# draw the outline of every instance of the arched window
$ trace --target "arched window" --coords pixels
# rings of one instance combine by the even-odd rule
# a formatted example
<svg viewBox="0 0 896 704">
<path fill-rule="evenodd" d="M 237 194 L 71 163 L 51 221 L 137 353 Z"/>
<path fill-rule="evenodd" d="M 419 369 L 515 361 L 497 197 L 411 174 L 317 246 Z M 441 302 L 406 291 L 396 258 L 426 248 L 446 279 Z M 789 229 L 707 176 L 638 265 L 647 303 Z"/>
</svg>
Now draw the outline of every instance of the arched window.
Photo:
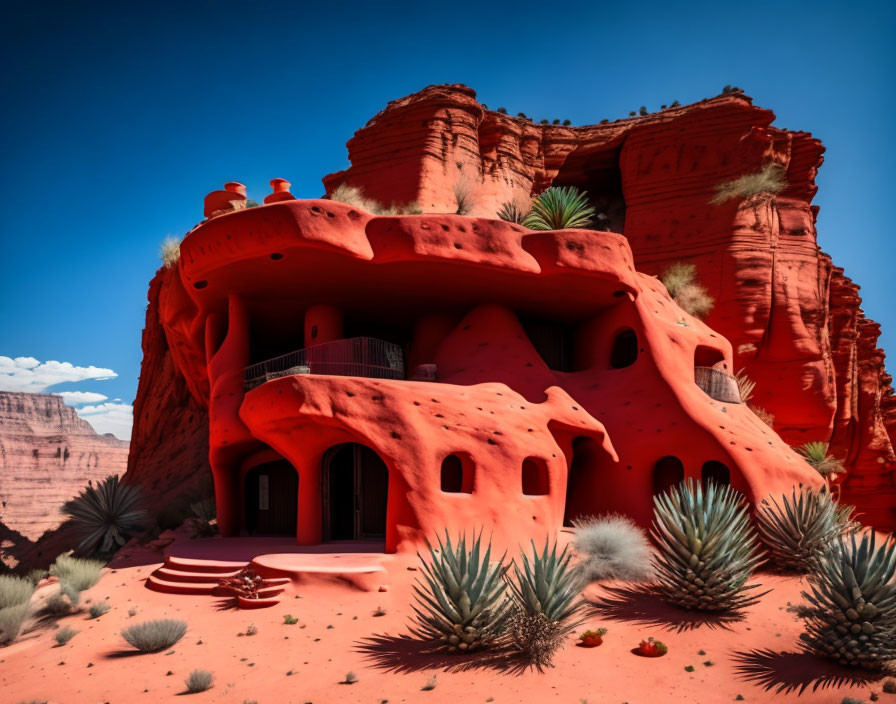
<svg viewBox="0 0 896 704">
<path fill-rule="evenodd" d="M 618 333 L 613 343 L 610 358 L 610 366 L 615 369 L 624 368 L 632 365 L 637 360 L 639 348 L 637 334 L 630 328 L 625 328 Z"/>
<path fill-rule="evenodd" d="M 702 468 L 701 476 L 704 487 L 711 481 L 721 485 L 730 485 L 730 470 L 726 465 L 718 461 L 711 460 L 706 462 Z"/>
<path fill-rule="evenodd" d="M 441 491 L 448 493 L 472 493 L 473 488 L 472 473 L 472 468 L 469 463 L 464 463 L 460 457 L 454 453 L 445 457 L 441 466 Z"/>
<path fill-rule="evenodd" d="M 684 480 L 684 468 L 681 460 L 673 456 L 665 456 L 658 461 L 655 465 L 653 473 L 654 495 L 658 495 L 664 493 Z"/>
<path fill-rule="evenodd" d="M 529 457 L 522 463 L 522 493 L 525 495 L 545 495 L 549 494 L 549 475 L 546 462 L 542 459 Z"/>
</svg>

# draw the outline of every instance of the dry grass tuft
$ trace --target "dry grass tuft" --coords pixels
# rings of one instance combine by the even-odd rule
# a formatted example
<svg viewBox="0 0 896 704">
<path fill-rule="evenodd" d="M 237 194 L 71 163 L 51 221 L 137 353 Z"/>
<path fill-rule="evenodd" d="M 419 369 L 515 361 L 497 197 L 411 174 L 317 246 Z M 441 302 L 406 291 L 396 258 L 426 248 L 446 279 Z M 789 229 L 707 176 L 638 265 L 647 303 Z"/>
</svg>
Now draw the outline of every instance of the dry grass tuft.
<svg viewBox="0 0 896 704">
<path fill-rule="evenodd" d="M 735 380 L 737 384 L 740 397 L 742 403 L 748 404 L 752 397 L 756 384 L 756 382 L 749 378 L 744 369 L 742 369 L 736 373 Z"/>
<path fill-rule="evenodd" d="M 694 317 L 703 318 L 711 311 L 714 305 L 714 298 L 708 294 L 707 289 L 696 281 L 696 265 L 677 261 L 661 273 L 660 279 L 673 299 L 681 308 Z"/>
<path fill-rule="evenodd" d="M 774 430 L 774 424 L 775 416 L 771 413 L 763 408 L 750 404 L 747 405 L 753 413 L 764 423 L 770 428 Z"/>
<path fill-rule="evenodd" d="M 29 602 L 35 588 L 33 583 L 27 579 L 10 575 L 0 575 L 0 609 L 3 609 Z"/>
<path fill-rule="evenodd" d="M 422 213 L 420 206 L 415 202 L 404 204 L 393 203 L 388 206 L 366 196 L 360 188 L 342 183 L 329 195 L 329 199 L 338 202 L 361 209 L 376 215 L 409 215 Z"/>
<path fill-rule="evenodd" d="M 31 611 L 30 602 L 26 602 L 0 609 L 0 645 L 5 645 L 13 642 L 18 636 L 25 622 L 29 618 Z"/>
<path fill-rule="evenodd" d="M 180 640 L 186 632 L 188 624 L 184 621 L 171 619 L 159 619 L 136 624 L 125 629 L 121 633 L 122 637 L 132 646 L 143 652 L 156 652 L 172 646 Z"/>
<path fill-rule="evenodd" d="M 733 180 L 719 184 L 716 188 L 716 194 L 711 198 L 710 203 L 717 205 L 735 198 L 747 199 L 759 195 L 771 195 L 779 193 L 787 187 L 784 168 L 777 164 L 769 163 L 759 171 L 751 174 L 745 174 Z"/>
<path fill-rule="evenodd" d="M 200 669 L 195 669 L 190 673 L 185 682 L 188 693 L 197 693 L 205 691 L 211 688 L 215 676 L 209 671 Z"/>
<path fill-rule="evenodd" d="M 468 215 L 472 210 L 475 204 L 473 196 L 473 185 L 466 177 L 462 176 L 454 183 L 453 190 L 457 207 L 456 214 L 461 215 Z"/>
<path fill-rule="evenodd" d="M 162 263 L 166 269 L 170 269 L 176 264 L 180 257 L 180 251 L 181 239 L 168 236 L 162 243 L 160 247 L 160 255 Z"/>
<path fill-rule="evenodd" d="M 597 517 L 587 517 L 574 520 L 575 538 L 573 545 L 580 560 L 576 568 L 585 583 L 606 579 L 620 579 L 628 581 L 641 581 L 651 578 L 653 574 L 651 547 L 646 535 L 635 523 L 625 516 L 613 514 L 607 514 Z"/>
</svg>

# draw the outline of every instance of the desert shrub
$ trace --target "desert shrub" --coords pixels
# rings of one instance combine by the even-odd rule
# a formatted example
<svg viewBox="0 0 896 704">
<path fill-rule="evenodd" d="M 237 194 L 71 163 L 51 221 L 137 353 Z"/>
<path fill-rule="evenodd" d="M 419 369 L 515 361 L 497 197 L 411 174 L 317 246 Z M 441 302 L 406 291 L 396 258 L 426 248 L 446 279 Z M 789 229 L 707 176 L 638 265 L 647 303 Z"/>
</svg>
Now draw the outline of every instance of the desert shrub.
<svg viewBox="0 0 896 704">
<path fill-rule="evenodd" d="M 774 422 L 775 416 L 765 409 L 752 404 L 748 404 L 749 409 L 765 424 L 770 428 L 774 430 Z"/>
<path fill-rule="evenodd" d="M 740 398 L 742 403 L 748 404 L 751 399 L 756 386 L 756 382 L 749 378 L 744 369 L 740 369 L 735 375 L 735 379 L 738 389 Z"/>
<path fill-rule="evenodd" d="M 94 619 L 97 618 L 107 613 L 111 607 L 108 601 L 100 601 L 102 602 L 97 602 L 91 605 L 88 611 L 90 619 Z"/>
<path fill-rule="evenodd" d="M 180 257 L 181 238 L 169 237 L 165 238 L 160 246 L 160 257 L 164 267 L 170 269 L 175 266 Z"/>
<path fill-rule="evenodd" d="M 697 482 L 689 480 L 654 498 L 654 520 L 651 533 L 657 546 L 655 561 L 658 589 L 668 601 L 684 608 L 720 612 L 735 612 L 753 604 L 759 597 L 750 593 L 759 585 L 746 585 L 747 580 L 762 560 L 755 532 L 751 525 L 747 503 L 744 496 L 729 486 L 710 482 L 705 489 Z"/>
<path fill-rule="evenodd" d="M 58 591 L 46 598 L 43 609 L 43 611 L 48 615 L 55 618 L 59 618 L 68 614 L 72 608 L 72 603 L 62 591 Z"/>
<path fill-rule="evenodd" d="M 63 513 L 68 514 L 85 535 L 78 548 L 90 553 L 96 552 L 107 553 L 123 545 L 136 532 L 142 527 L 146 514 L 140 509 L 141 495 L 137 487 L 121 484 L 117 474 L 106 478 L 95 486 L 89 485 L 76 497 L 66 502 L 61 509 Z"/>
<path fill-rule="evenodd" d="M 747 199 L 759 195 L 774 195 L 784 190 L 787 186 L 784 169 L 778 164 L 768 163 L 757 172 L 743 175 L 735 179 L 719 184 L 716 188 L 716 193 L 710 200 L 710 204 L 720 204 L 735 198 Z"/>
<path fill-rule="evenodd" d="M 468 215 L 472 210 L 474 206 L 473 190 L 473 186 L 467 178 L 461 177 L 455 183 L 453 187 L 453 192 L 456 202 L 456 214 L 461 215 Z"/>
<path fill-rule="evenodd" d="M 444 543 L 440 537 L 437 548 L 429 544 L 429 560 L 418 553 L 422 568 L 421 579 L 414 585 L 416 624 L 409 629 L 417 638 L 432 642 L 436 648 L 451 651 L 467 651 L 487 647 L 502 636 L 507 622 L 509 607 L 504 579 L 508 568 L 503 565 L 503 557 L 496 562 L 491 561 L 491 544 L 481 554 L 481 535 L 477 536 L 468 550 L 465 534 L 454 545 L 446 531 Z"/>
<path fill-rule="evenodd" d="M 435 689 L 437 685 L 437 676 L 433 674 L 427 681 L 421 689 L 424 691 L 430 691 Z"/>
<path fill-rule="evenodd" d="M 571 125 L 571 121 L 569 119 L 565 119 L 562 124 L 564 125 L 562 126 L 569 126 Z"/>
<path fill-rule="evenodd" d="M 596 211 L 589 203 L 587 193 L 572 186 L 566 187 L 551 187 L 534 198 L 530 212 L 523 224 L 527 227 L 534 230 L 559 230 L 571 228 L 585 228 L 590 225 Z"/>
<path fill-rule="evenodd" d="M 121 634 L 125 641 L 142 652 L 156 652 L 170 647 L 179 641 L 186 634 L 187 625 L 186 621 L 171 619 L 159 619 L 139 623 L 124 629 Z"/>
<path fill-rule="evenodd" d="M 216 502 L 214 497 L 206 497 L 190 504 L 190 509 L 196 519 L 195 536 L 200 537 L 210 537 L 216 533 L 216 527 L 213 523 L 216 519 L 217 515 L 216 508 Z"/>
<path fill-rule="evenodd" d="M 358 678 L 355 673 L 350 671 L 351 672 L 347 672 L 343 681 L 344 684 L 353 684 L 357 682 Z"/>
<path fill-rule="evenodd" d="M 68 643 L 79 631 L 76 630 L 68 626 L 58 629 L 54 635 L 54 639 L 58 645 L 62 646 Z"/>
<path fill-rule="evenodd" d="M 558 555 L 556 542 L 550 546 L 547 540 L 540 554 L 533 541 L 531 556 L 522 552 L 519 565 L 514 559 L 513 567 L 514 579 L 508 581 L 514 603 L 510 623 L 510 634 L 517 649 L 537 667 L 551 666 L 554 654 L 561 646 L 567 635 L 584 621 L 581 615 L 584 603 L 580 595 L 581 582 L 578 573 L 571 566 L 571 555 L 566 547 Z"/>
<path fill-rule="evenodd" d="M 846 472 L 842 462 L 838 460 L 828 453 L 828 443 L 821 441 L 807 442 L 796 450 L 811 466 L 823 476 Z"/>
<path fill-rule="evenodd" d="M 516 200 L 504 202 L 501 206 L 497 213 L 498 217 L 504 221 L 522 225 L 530 213 L 531 207 L 530 202 L 524 199 L 516 199 Z"/>
<path fill-rule="evenodd" d="M 773 497 L 763 499 L 755 515 L 759 535 L 767 547 L 773 562 L 781 568 L 802 573 L 808 573 L 841 534 L 841 525 L 835 503 L 828 492 L 801 486 L 798 492 L 795 487 L 789 496 Z"/>
<path fill-rule="evenodd" d="M 26 578 L 17 577 L 12 575 L 0 575 L 0 609 L 3 609 L 29 602 L 34 591 L 34 584 Z"/>
<path fill-rule="evenodd" d="M 641 106 L 639 109 L 639 113 L 641 116 L 645 116 L 649 114 L 648 110 L 645 106 Z"/>
<path fill-rule="evenodd" d="M 705 317 L 712 309 L 714 300 L 703 286 L 696 282 L 696 266 L 690 263 L 676 262 L 665 269 L 660 278 L 673 300 L 687 313 L 699 318 Z"/>
<path fill-rule="evenodd" d="M 329 199 L 364 210 L 370 213 L 378 215 L 389 215 L 418 214 L 422 212 L 416 203 L 410 203 L 406 205 L 394 204 L 386 206 L 379 202 L 366 196 L 360 188 L 343 183 L 336 187 L 329 195 Z"/>
<path fill-rule="evenodd" d="M 77 606 L 80 599 L 80 593 L 94 586 L 101 579 L 104 563 L 94 560 L 75 558 L 68 555 L 60 555 L 51 567 L 50 573 L 58 577 L 61 592 L 67 596 L 71 602 L 72 606 Z"/>
<path fill-rule="evenodd" d="M 201 669 L 194 669 L 188 676 L 185 682 L 188 693 L 198 693 L 210 689 L 215 678 L 211 672 Z"/>
<path fill-rule="evenodd" d="M 653 575 L 651 547 L 644 531 L 628 518 L 621 515 L 608 514 L 597 517 L 585 517 L 574 521 L 575 535 L 573 546 L 580 559 L 577 568 L 581 575 L 583 582 L 588 583 L 599 580 L 618 579 L 629 581 L 640 581 L 648 579 Z"/>
<path fill-rule="evenodd" d="M 294 625 L 298 622 L 298 618 L 295 617 L 290 614 L 286 614 L 284 617 L 284 625 Z"/>
<path fill-rule="evenodd" d="M 506 115 L 507 113 L 507 109 L 504 107 L 500 107 L 497 109 L 497 113 Z"/>
<path fill-rule="evenodd" d="M 853 532 L 845 539 L 836 541 L 818 562 L 808 577 L 809 592 L 801 592 L 809 605 L 802 613 L 806 629 L 799 637 L 808 651 L 836 660 L 843 665 L 879 670 L 896 657 L 896 540 L 892 534 L 878 547 L 874 531 L 863 533 Z"/>
<path fill-rule="evenodd" d="M 0 609 L 0 646 L 12 643 L 18 636 L 24 624 L 29 617 L 31 612 L 30 602 L 26 602 Z"/>
</svg>

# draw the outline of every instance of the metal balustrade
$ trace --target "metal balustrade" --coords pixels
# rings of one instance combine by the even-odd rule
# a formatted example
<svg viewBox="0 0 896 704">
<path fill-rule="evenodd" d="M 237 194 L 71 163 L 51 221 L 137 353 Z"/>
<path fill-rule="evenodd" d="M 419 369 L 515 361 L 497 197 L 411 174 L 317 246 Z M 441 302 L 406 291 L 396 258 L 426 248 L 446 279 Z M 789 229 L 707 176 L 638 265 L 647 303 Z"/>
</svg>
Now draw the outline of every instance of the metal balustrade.
<svg viewBox="0 0 896 704">
<path fill-rule="evenodd" d="M 715 400 L 727 403 L 742 403 L 738 386 L 735 377 L 723 371 L 710 367 L 695 366 L 694 371 L 696 384 L 709 396 Z"/>
<path fill-rule="evenodd" d="M 246 367 L 244 374 L 245 387 L 247 391 L 273 379 L 296 374 L 317 374 L 392 379 L 405 379 L 403 355 L 401 347 L 392 343 L 369 337 L 356 337 L 319 344 L 299 350 Z"/>
</svg>

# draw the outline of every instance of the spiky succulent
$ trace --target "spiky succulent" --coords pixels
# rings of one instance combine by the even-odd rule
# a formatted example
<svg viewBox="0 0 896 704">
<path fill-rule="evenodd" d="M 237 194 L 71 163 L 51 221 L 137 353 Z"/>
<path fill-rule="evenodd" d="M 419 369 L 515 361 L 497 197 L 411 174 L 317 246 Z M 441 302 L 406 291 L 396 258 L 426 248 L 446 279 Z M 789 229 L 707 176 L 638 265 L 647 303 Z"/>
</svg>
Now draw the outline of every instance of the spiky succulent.
<svg viewBox="0 0 896 704">
<path fill-rule="evenodd" d="M 518 224 L 523 224 L 530 213 L 530 204 L 517 201 L 508 201 L 503 203 L 497 213 L 498 216 L 501 220 Z"/>
<path fill-rule="evenodd" d="M 510 603 L 506 593 L 504 556 L 497 562 L 490 561 L 491 543 L 481 555 L 481 534 L 477 536 L 468 551 L 465 535 L 460 536 L 455 545 L 446 531 L 444 543 L 440 537 L 437 548 L 429 544 L 429 560 L 420 555 L 423 579 L 413 586 L 417 603 L 414 607 L 417 625 L 410 628 L 411 632 L 421 639 L 433 642 L 437 649 L 452 651 L 469 651 L 485 647 L 501 637 L 506 627 Z"/>
<path fill-rule="evenodd" d="M 551 546 L 547 540 L 540 554 L 533 541 L 531 557 L 523 552 L 520 559 L 521 566 L 513 562 L 514 580 L 508 580 L 514 602 L 511 620 L 511 635 L 517 648 L 539 667 L 551 665 L 553 655 L 562 644 L 565 637 L 583 622 L 581 615 L 584 603 L 580 596 L 581 582 L 577 572 L 570 566 L 571 555 L 566 547 L 558 555 L 556 542 Z"/>
<path fill-rule="evenodd" d="M 800 487 L 799 492 L 795 487 L 789 497 L 782 494 L 780 504 L 777 497 L 764 498 L 756 514 L 756 522 L 760 537 L 768 549 L 773 562 L 783 569 L 803 573 L 810 571 L 821 556 L 841 534 L 842 526 L 838 514 L 838 508 L 827 491 L 820 491 L 807 487 Z"/>
<path fill-rule="evenodd" d="M 828 454 L 828 443 L 820 441 L 816 441 L 806 443 L 797 449 L 798 453 L 802 455 L 807 462 L 823 476 L 845 472 L 845 469 L 841 461 Z"/>
<path fill-rule="evenodd" d="M 667 600 L 686 609 L 721 612 L 737 611 L 754 603 L 760 597 L 751 592 L 759 586 L 746 584 L 754 569 L 763 562 L 754 530 L 751 526 L 745 497 L 729 486 L 710 482 L 705 489 L 691 479 L 655 497 L 654 520 L 651 531 L 658 548 L 655 559 L 658 588 Z"/>
<path fill-rule="evenodd" d="M 875 669 L 896 658 L 896 536 L 891 535 L 884 544 L 878 546 L 873 531 L 863 533 L 853 532 L 841 541 L 836 541 L 807 579 L 810 591 L 802 593 L 810 608 L 800 611 L 805 623 L 805 631 L 800 637 L 808 651 L 837 660 L 840 664 Z"/>
<path fill-rule="evenodd" d="M 141 527 L 146 515 L 139 507 L 141 499 L 140 491 L 137 487 L 120 484 L 118 475 L 113 475 L 100 482 L 95 486 L 89 485 L 77 496 L 64 504 L 61 511 L 71 517 L 84 533 L 84 537 L 79 546 L 83 550 L 90 553 L 95 552 L 108 553 L 115 547 L 120 547 Z"/>
<path fill-rule="evenodd" d="M 595 214 L 595 208 L 589 205 L 587 193 L 572 186 L 566 187 L 552 187 L 543 192 L 533 200 L 531 210 L 523 223 L 527 227 L 534 230 L 559 230 L 573 228 L 585 228 L 590 224 Z"/>
</svg>

